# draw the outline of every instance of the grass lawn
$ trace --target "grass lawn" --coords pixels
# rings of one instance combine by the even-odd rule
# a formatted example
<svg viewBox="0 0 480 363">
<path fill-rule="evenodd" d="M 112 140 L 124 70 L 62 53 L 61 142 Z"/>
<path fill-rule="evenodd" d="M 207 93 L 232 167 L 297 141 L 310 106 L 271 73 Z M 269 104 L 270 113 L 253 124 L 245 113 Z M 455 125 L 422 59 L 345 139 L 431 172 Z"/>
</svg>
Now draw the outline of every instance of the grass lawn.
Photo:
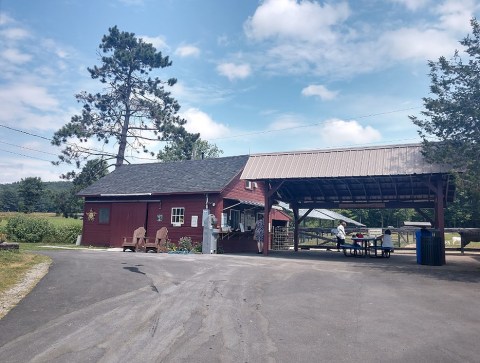
<svg viewBox="0 0 480 363">
<path fill-rule="evenodd" d="M 1 294 L 23 279 L 28 270 L 37 264 L 50 261 L 49 257 L 21 251 L 20 252 L 6 251 L 0 251 L 0 294 Z"/>
</svg>

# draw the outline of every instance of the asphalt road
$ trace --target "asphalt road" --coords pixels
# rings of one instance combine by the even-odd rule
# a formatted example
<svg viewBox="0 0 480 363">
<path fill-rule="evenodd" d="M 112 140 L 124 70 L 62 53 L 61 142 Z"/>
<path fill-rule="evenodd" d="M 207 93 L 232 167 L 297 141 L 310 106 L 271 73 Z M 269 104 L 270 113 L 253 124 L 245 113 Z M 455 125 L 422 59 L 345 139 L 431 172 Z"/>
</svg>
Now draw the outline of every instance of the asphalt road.
<svg viewBox="0 0 480 363">
<path fill-rule="evenodd" d="M 349 258 L 335 252 L 274 253 L 267 257 L 256 255 L 178 255 L 88 251 L 45 251 L 54 261 L 49 272 L 29 295 L 0 321 L 0 362 L 210 362 L 479 362 L 480 310 L 480 260 L 476 257 L 447 256 L 447 265 L 439 267 L 415 265 L 415 256 L 394 254 L 391 259 Z"/>
</svg>

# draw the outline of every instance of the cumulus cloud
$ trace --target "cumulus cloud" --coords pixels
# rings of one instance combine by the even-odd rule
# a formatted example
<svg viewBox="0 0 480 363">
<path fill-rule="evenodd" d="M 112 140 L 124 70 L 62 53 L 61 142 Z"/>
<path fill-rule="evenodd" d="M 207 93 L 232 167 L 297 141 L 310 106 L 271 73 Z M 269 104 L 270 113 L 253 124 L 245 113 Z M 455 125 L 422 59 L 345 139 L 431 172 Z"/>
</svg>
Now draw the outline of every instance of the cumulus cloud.
<svg viewBox="0 0 480 363">
<path fill-rule="evenodd" d="M 472 14 L 474 14 L 478 11 L 479 7 L 474 0 L 466 0 L 462 1 L 452 0 L 447 0 L 438 4 L 434 11 L 439 17 L 439 21 L 441 28 L 448 30 L 459 32 L 469 32 L 471 29 L 469 20 L 472 18 Z"/>
<path fill-rule="evenodd" d="M 7 48 L 1 53 L 0 57 L 7 61 L 8 62 L 15 64 L 23 64 L 29 62 L 32 58 L 33 57 L 29 54 L 23 53 L 19 50 L 14 48 Z"/>
<path fill-rule="evenodd" d="M 332 26 L 347 19 L 350 14 L 350 10 L 348 4 L 344 2 L 332 5 L 327 3 L 323 5 L 316 2 L 306 1 L 297 2 L 296 0 L 266 0 L 257 8 L 253 16 L 249 17 L 244 25 L 245 32 L 248 37 L 255 40 L 262 40 L 274 37 L 300 39 L 304 41 L 320 40 L 331 41 L 336 37 L 331 29 Z"/>
<path fill-rule="evenodd" d="M 262 47 L 261 53 L 251 56 L 249 63 L 254 67 L 271 74 L 285 74 L 325 76 L 340 78 L 381 70 L 399 63 L 425 62 L 430 59 L 435 59 L 442 55 L 451 55 L 455 49 L 459 48 L 458 41 L 470 31 L 468 20 L 480 9 L 478 1 L 472 0 L 459 1 L 455 0 L 445 0 L 438 2 L 431 0 L 392 0 L 384 6 L 388 12 L 395 2 L 416 13 L 408 18 L 401 18 L 394 22 L 386 16 L 386 22 L 379 22 L 373 27 L 358 18 L 354 6 L 352 10 L 346 2 L 332 2 L 323 4 L 319 1 L 287 0 L 267 0 L 262 2 L 244 24 L 244 34 Z"/>
<path fill-rule="evenodd" d="M 363 126 L 356 121 L 355 120 L 349 121 L 338 119 L 329 119 L 320 127 L 320 136 L 324 143 L 331 146 L 336 145 L 363 144 L 380 141 L 382 137 L 379 131 L 370 126 Z"/>
<path fill-rule="evenodd" d="M 22 40 L 22 39 L 30 37 L 30 33 L 25 29 L 18 27 L 11 27 L 13 28 L 8 28 L 1 31 L 0 34 L 5 40 L 10 40 L 15 41 Z"/>
<path fill-rule="evenodd" d="M 142 35 L 137 37 L 140 38 L 146 43 L 149 43 L 153 45 L 157 50 L 168 50 L 170 49 L 165 39 L 165 37 L 158 35 L 160 36 L 153 37 Z"/>
<path fill-rule="evenodd" d="M 0 183 L 10 183 L 19 181 L 28 177 L 40 177 L 44 181 L 60 181 L 60 174 L 66 172 L 65 168 L 56 167 L 52 166 L 49 160 L 49 157 L 45 157 L 46 161 L 16 157 L 13 154 L 12 157 L 0 162 L 0 169 L 3 171 L 0 174 Z"/>
<path fill-rule="evenodd" d="M 198 47 L 191 45 L 184 45 L 179 47 L 178 47 L 175 52 L 175 54 L 181 57 L 191 57 L 191 56 L 195 57 L 199 55 L 200 54 L 200 50 Z"/>
<path fill-rule="evenodd" d="M 425 7 L 430 1 L 431 0 L 391 0 L 389 1 L 403 5 L 407 8 L 412 11 L 416 11 L 420 9 Z"/>
<path fill-rule="evenodd" d="M 416 28 L 402 28 L 394 31 L 388 32 L 381 37 L 379 41 L 379 47 L 390 59 L 416 59 L 420 60 L 435 59 L 442 55 L 451 54 L 458 44 L 458 41 L 451 35 L 444 31 L 433 29 L 427 29 L 423 30 Z"/>
<path fill-rule="evenodd" d="M 217 70 L 220 75 L 226 76 L 229 80 L 242 79 L 247 78 L 251 73 L 251 68 L 249 64 L 222 63 L 217 66 Z"/>
<path fill-rule="evenodd" d="M 185 126 L 186 130 L 191 133 L 200 133 L 200 137 L 204 140 L 213 139 L 227 135 L 229 131 L 228 127 L 220 123 L 213 120 L 209 115 L 202 111 L 196 108 L 191 108 L 180 114 L 182 115 L 180 116 L 187 120 L 187 124 Z"/>
<path fill-rule="evenodd" d="M 48 130 L 56 129 L 67 120 L 69 119 L 59 108 L 59 102 L 46 88 L 33 83 L 23 83 L 8 84 L 0 88 L 0 103 L 3 111 L 0 115 L 0 122 L 4 124 L 27 129 Z"/>
<path fill-rule="evenodd" d="M 318 97 L 322 100 L 330 100 L 334 99 L 338 95 L 338 91 L 332 91 L 328 90 L 325 86 L 321 85 L 310 85 L 303 89 L 302 90 L 302 95 L 307 96 L 313 96 Z"/>
</svg>

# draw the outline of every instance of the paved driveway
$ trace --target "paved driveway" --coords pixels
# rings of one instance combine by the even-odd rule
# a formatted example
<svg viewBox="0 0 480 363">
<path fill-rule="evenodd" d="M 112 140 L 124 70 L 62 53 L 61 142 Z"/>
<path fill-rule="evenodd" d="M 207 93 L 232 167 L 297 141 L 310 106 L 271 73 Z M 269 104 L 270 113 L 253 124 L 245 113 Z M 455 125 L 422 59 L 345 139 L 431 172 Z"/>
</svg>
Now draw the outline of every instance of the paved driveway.
<svg viewBox="0 0 480 363">
<path fill-rule="evenodd" d="M 447 265 L 441 267 L 415 265 L 415 256 L 395 254 L 391 259 L 348 258 L 336 252 L 318 251 L 301 251 L 297 253 L 274 253 L 267 257 L 256 255 L 178 255 L 131 253 L 99 251 L 47 251 L 54 261 L 48 274 L 22 302 L 0 321 L 0 362 L 310 362 L 479 362 L 480 310 L 480 262 L 477 257 L 447 256 Z"/>
</svg>

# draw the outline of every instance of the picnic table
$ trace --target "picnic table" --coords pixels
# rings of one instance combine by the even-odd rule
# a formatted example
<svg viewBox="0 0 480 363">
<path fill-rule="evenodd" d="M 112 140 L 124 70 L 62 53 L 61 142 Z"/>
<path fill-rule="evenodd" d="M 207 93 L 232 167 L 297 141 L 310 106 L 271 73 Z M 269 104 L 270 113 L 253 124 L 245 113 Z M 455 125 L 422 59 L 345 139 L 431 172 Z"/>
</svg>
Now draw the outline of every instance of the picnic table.
<svg viewBox="0 0 480 363">
<path fill-rule="evenodd" d="M 370 243 L 373 242 L 376 247 L 377 243 L 377 237 L 375 236 L 365 236 L 363 237 L 352 237 L 353 242 L 356 243 L 360 244 L 362 246 L 363 250 L 364 257 L 366 257 L 369 252 L 370 247 Z"/>
<path fill-rule="evenodd" d="M 377 242 L 382 241 L 375 236 L 366 236 L 364 237 L 352 237 L 353 244 L 345 244 L 340 246 L 343 250 L 345 256 L 366 257 L 367 255 L 371 257 L 390 257 L 391 248 L 383 247 Z M 381 250 L 381 254 L 377 253 Z"/>
</svg>

